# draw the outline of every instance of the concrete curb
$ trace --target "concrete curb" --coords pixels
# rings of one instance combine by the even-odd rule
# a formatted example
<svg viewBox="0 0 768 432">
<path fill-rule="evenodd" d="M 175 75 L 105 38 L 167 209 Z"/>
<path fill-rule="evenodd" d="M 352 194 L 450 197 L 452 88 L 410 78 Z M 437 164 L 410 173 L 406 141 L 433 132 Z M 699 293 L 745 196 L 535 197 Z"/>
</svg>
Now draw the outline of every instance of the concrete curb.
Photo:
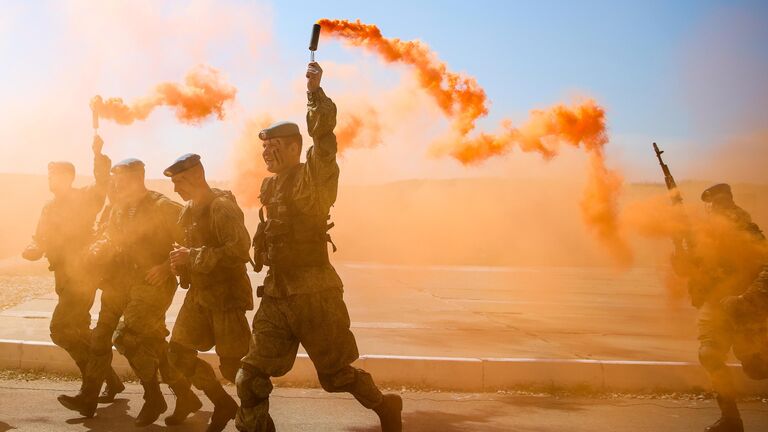
<svg viewBox="0 0 768 432">
<path fill-rule="evenodd" d="M 709 379 L 699 364 L 683 362 L 637 361 L 575 359 L 497 358 L 463 358 L 363 355 L 354 364 L 371 373 L 378 384 L 391 387 L 412 387 L 471 392 L 488 392 L 519 387 L 554 388 L 578 388 L 605 391 L 636 392 L 686 392 L 710 389 Z M 0 368 L 31 369 L 67 373 L 77 373 L 77 367 L 66 352 L 50 342 L 27 341 L 0 339 Z M 298 384 L 319 387 L 315 369 L 306 354 L 299 354 L 293 369 L 287 375 L 273 379 L 276 384 Z M 739 365 L 730 365 L 738 386 L 744 395 L 768 395 L 768 381 L 750 381 L 743 373 Z M 115 354 L 112 366 L 122 375 L 132 372 L 125 358 Z M 218 358 L 214 352 L 200 353 L 201 358 L 210 363 L 218 371 Z"/>
</svg>

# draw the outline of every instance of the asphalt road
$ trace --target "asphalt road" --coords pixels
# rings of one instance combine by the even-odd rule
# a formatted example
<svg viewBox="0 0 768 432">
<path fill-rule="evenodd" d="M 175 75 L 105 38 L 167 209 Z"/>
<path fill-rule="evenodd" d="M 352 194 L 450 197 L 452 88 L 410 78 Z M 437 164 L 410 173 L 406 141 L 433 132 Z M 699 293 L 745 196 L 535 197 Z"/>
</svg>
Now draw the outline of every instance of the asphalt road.
<svg viewBox="0 0 768 432">
<path fill-rule="evenodd" d="M 662 282 L 664 274 L 655 269 L 633 269 L 626 272 L 597 268 L 509 268 L 384 266 L 373 264 L 337 263 L 337 268 L 345 283 L 345 297 L 361 354 L 462 357 L 584 358 L 630 360 L 697 361 L 696 318 L 694 309 L 684 302 L 671 302 Z M 52 292 L 36 294 L 17 305 L 0 311 L 0 338 L 49 342 L 49 321 L 58 297 Z M 52 289 L 53 277 L 35 279 L 0 276 L 0 288 L 33 292 L 30 287 L 46 283 Z M 172 328 L 186 291 L 180 289 L 167 315 L 168 329 Z M 254 287 L 262 284 L 263 274 L 251 274 Z M 95 321 L 100 307 L 98 297 L 91 313 Z"/>
<path fill-rule="evenodd" d="M 599 400 L 495 394 L 436 393 L 407 391 L 400 393 L 404 399 L 404 430 L 431 432 L 481 431 L 486 432 L 577 432 L 700 431 L 717 417 L 717 409 L 712 401 L 665 400 L 655 399 L 603 399 Z M 0 432 L 14 430 L 36 432 L 41 431 L 83 431 L 106 432 L 137 431 L 132 422 L 142 404 L 139 385 L 130 385 L 114 404 L 101 406 L 94 419 L 82 419 L 59 405 L 55 397 L 61 393 L 74 394 L 79 386 L 76 382 L 41 380 L 32 381 L 0 380 Z M 275 390 L 272 400 L 272 413 L 280 432 L 315 431 L 375 432 L 379 430 L 375 415 L 359 406 L 349 395 L 332 395 L 316 389 L 281 388 Z M 747 431 L 768 431 L 768 402 L 750 402 L 742 404 Z M 206 401 L 203 410 L 194 415 L 184 427 L 166 428 L 161 421 L 143 431 L 203 431 L 213 408 Z M 172 408 L 173 398 L 168 391 L 166 398 Z M 230 424 L 226 430 L 235 431 L 234 425 Z M 229 386 L 227 390 L 234 394 L 234 388 Z"/>
</svg>

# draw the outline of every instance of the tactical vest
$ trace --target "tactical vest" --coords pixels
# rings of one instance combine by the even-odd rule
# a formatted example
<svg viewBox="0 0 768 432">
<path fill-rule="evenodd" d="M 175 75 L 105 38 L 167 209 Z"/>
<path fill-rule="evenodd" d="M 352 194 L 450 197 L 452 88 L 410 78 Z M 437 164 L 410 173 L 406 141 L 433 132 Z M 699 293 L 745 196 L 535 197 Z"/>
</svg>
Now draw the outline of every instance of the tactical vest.
<svg viewBox="0 0 768 432">
<path fill-rule="evenodd" d="M 165 261 L 170 251 L 173 240 L 171 233 L 162 232 L 162 218 L 157 207 L 159 201 L 167 198 L 163 195 L 153 191 L 148 191 L 147 195 L 132 211 L 124 208 L 115 209 L 108 224 L 113 224 L 119 252 L 116 259 L 118 265 L 126 270 L 133 271 L 144 271 Z"/>
<path fill-rule="evenodd" d="M 259 212 L 260 222 L 253 240 L 254 250 L 254 269 L 258 272 L 266 265 L 273 269 L 309 266 L 321 266 L 329 263 L 327 244 L 331 243 L 334 253 L 336 249 L 328 232 L 335 224 L 329 223 L 330 215 L 312 215 L 302 212 L 297 208 L 293 195 L 301 171 L 299 167 L 291 172 L 278 189 L 276 177 L 266 178 L 262 185 L 260 198 L 262 206 Z"/>
<path fill-rule="evenodd" d="M 212 189 L 216 197 L 204 207 L 193 211 L 188 208 L 182 213 L 180 223 L 184 230 L 185 241 L 186 247 L 199 248 L 204 246 L 214 248 L 223 247 L 222 243 L 212 228 L 211 207 L 214 200 L 223 198 L 236 202 L 231 192 Z M 244 275 L 244 264 L 230 265 L 218 264 L 207 274 L 197 273 L 192 277 L 192 283 L 198 282 L 202 286 L 218 285 L 222 284 L 236 286 Z"/>
</svg>

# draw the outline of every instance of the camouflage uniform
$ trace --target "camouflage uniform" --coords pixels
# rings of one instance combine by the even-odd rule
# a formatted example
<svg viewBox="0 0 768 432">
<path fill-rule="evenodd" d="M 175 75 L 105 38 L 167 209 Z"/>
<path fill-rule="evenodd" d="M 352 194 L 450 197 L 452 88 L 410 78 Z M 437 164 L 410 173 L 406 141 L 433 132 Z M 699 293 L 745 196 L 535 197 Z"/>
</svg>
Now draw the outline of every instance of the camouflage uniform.
<svg viewBox="0 0 768 432">
<path fill-rule="evenodd" d="M 50 337 L 53 342 L 68 352 L 84 376 L 87 362 L 90 342 L 90 310 L 93 304 L 96 288 L 96 280 L 90 276 L 91 272 L 84 262 L 85 251 L 93 239 L 93 227 L 96 217 L 104 203 L 109 182 L 110 159 L 103 155 L 96 155 L 94 159 L 94 170 L 95 184 L 74 190 L 64 196 L 55 197 L 44 206 L 30 248 L 44 251 L 55 277 L 55 290 L 58 296 L 58 302 L 53 312 L 50 327 Z"/>
<path fill-rule="evenodd" d="M 704 269 L 713 272 L 718 276 L 704 275 L 698 283 L 694 277 L 691 292 L 695 302 L 700 304 L 697 324 L 700 344 L 699 351 L 699 361 L 709 374 L 721 410 L 724 418 L 740 418 L 736 402 L 736 393 L 732 376 L 726 363 L 728 354 L 732 350 L 737 358 L 743 361 L 747 359 L 744 369 L 745 373 L 750 373 L 750 359 L 759 343 L 756 338 L 764 337 L 766 332 L 765 323 L 753 332 L 746 332 L 736 328 L 726 314 L 721 304 L 723 298 L 742 293 L 759 271 L 759 267 L 755 266 L 750 263 L 739 263 L 739 268 L 732 268 L 728 263 L 719 269 Z M 762 233 L 746 211 L 734 204 L 724 206 L 713 207 L 712 211 L 716 216 L 724 217 L 739 229 L 762 240 Z"/>
<path fill-rule="evenodd" d="M 172 363 L 188 377 L 196 387 L 208 393 L 220 387 L 212 367 L 196 356 L 199 351 L 207 351 L 214 347 L 220 359 L 219 369 L 224 377 L 233 382 L 241 359 L 246 353 L 250 333 L 245 311 L 253 309 L 253 295 L 245 264 L 249 261 L 250 238 L 244 223 L 244 215 L 231 192 L 213 189 L 209 202 L 189 203 L 184 209 L 179 219 L 179 225 L 184 231 L 183 245 L 190 248 L 190 262 L 182 272 L 182 286 L 188 285 L 188 291 L 176 321 L 171 338 L 170 354 Z"/>
<path fill-rule="evenodd" d="M 178 371 L 169 366 L 166 338 L 169 334 L 165 324 L 166 313 L 172 302 L 177 287 L 176 278 L 170 277 L 158 286 L 150 285 L 145 279 L 147 272 L 153 267 L 165 262 L 175 240 L 180 236 L 176 223 L 181 206 L 159 193 L 148 191 L 137 203 L 115 206 L 111 209 L 108 222 L 101 237 L 91 248 L 93 254 L 102 262 L 113 270 L 104 286 L 101 301 L 102 305 L 97 324 L 93 332 L 91 353 L 88 369 L 89 378 L 99 383 L 105 378 L 106 367 L 112 358 L 112 342 L 129 361 L 133 370 L 142 382 L 156 382 L 159 370 L 164 381 L 172 387 L 189 388 L 189 383 Z"/>
<path fill-rule="evenodd" d="M 307 125 L 315 146 L 308 149 L 306 163 L 298 165 L 287 172 L 264 180 L 260 198 L 267 211 L 267 220 L 262 222 L 254 239 L 257 267 L 262 262 L 270 267 L 261 293 L 263 297 L 255 317 L 249 351 L 238 374 L 237 387 L 241 405 L 236 421 L 238 430 L 252 432 L 273 430 L 274 426 L 269 413 L 269 398 L 272 388 L 270 378 L 284 375 L 293 367 L 299 343 L 305 348 L 317 371 L 321 385 L 327 392 L 350 392 L 364 407 L 373 408 L 381 403 L 382 395 L 369 374 L 350 365 L 359 355 L 355 339 L 350 329 L 350 319 L 343 298 L 343 284 L 328 259 L 327 243 L 330 239 L 327 234 L 330 208 L 336 200 L 340 167 L 336 163 L 337 143 L 333 132 L 336 122 L 336 105 L 319 89 L 308 93 Z"/>
</svg>

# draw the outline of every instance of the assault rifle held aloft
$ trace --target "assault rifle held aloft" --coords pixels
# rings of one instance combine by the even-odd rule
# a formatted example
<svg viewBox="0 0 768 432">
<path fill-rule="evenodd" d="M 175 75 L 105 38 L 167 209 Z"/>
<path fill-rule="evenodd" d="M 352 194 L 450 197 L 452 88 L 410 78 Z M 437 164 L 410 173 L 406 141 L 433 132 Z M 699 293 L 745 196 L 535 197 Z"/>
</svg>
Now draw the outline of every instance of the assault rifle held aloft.
<svg viewBox="0 0 768 432">
<path fill-rule="evenodd" d="M 681 264 L 683 260 L 691 258 L 693 250 L 693 242 L 690 234 L 686 229 L 686 233 L 674 236 L 672 240 L 675 248 L 675 252 L 673 256 L 673 266 L 678 273 L 682 268 Z M 658 145 L 654 141 L 653 148 L 663 173 L 666 186 L 669 192 L 670 198 L 673 204 L 682 206 L 683 201 L 675 180 L 668 166 L 662 158 L 663 151 L 659 149 Z"/>
</svg>

